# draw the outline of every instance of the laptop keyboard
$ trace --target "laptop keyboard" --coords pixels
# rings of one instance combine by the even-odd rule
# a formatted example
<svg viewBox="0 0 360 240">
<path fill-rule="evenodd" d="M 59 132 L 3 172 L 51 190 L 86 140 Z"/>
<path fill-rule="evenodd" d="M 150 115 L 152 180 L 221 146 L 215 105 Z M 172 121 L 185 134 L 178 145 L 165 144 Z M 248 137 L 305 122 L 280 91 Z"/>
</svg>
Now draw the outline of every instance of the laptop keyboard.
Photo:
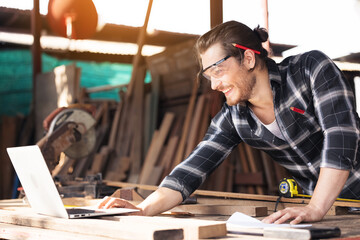
<svg viewBox="0 0 360 240">
<path fill-rule="evenodd" d="M 89 209 L 75 208 L 70 208 L 65 210 L 70 214 L 80 214 L 89 213 L 93 213 L 96 211 L 94 210 Z"/>
</svg>

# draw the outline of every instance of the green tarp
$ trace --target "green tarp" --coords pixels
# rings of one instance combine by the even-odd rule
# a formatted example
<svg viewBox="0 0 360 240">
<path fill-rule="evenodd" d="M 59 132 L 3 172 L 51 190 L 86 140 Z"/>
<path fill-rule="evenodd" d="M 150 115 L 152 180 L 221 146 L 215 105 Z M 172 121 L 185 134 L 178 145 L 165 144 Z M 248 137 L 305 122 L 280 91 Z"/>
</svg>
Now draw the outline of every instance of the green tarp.
<svg viewBox="0 0 360 240">
<path fill-rule="evenodd" d="M 13 116 L 19 114 L 27 115 L 29 113 L 32 97 L 32 63 L 31 52 L 28 50 L 2 50 L 0 53 L 0 115 L 4 115 Z M 81 67 L 81 76 L 80 83 L 81 87 L 91 87 L 107 85 L 127 84 L 130 80 L 132 68 L 131 64 L 122 64 L 105 62 L 101 63 L 78 61 L 60 60 L 43 53 L 42 58 L 42 72 L 49 72 L 54 68 L 61 65 L 68 65 L 75 62 L 77 67 Z M 119 101 L 118 90 L 90 94 L 90 98 L 113 99 Z M 150 74 L 147 74 L 145 82 L 150 82 Z"/>
</svg>

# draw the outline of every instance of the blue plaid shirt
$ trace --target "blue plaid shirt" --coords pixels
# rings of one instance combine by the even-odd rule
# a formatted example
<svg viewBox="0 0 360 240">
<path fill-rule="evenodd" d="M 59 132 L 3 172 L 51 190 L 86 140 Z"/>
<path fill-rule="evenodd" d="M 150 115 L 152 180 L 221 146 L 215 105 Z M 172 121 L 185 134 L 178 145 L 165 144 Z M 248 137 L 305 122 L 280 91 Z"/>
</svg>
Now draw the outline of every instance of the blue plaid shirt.
<svg viewBox="0 0 360 240">
<path fill-rule="evenodd" d="M 186 160 L 179 164 L 162 182 L 160 186 L 179 191 L 185 199 L 202 184 L 209 174 L 215 170 L 218 166 L 240 142 L 244 142 L 253 147 L 264 151 L 289 171 L 306 194 L 312 194 L 318 179 L 321 167 L 350 170 L 350 175 L 339 197 L 347 198 L 360 199 L 359 142 L 359 119 L 354 106 L 354 94 L 343 74 L 329 58 L 320 51 L 313 51 L 287 58 L 277 65 L 271 58 L 267 60 L 268 72 L 274 98 L 274 109 L 277 123 L 283 135 L 284 141 L 274 135 L 250 112 L 251 110 L 246 104 L 233 106 L 229 106 L 225 103 L 222 109 L 213 119 L 204 138 Z M 305 112 L 291 110 L 292 106 Z"/>
</svg>

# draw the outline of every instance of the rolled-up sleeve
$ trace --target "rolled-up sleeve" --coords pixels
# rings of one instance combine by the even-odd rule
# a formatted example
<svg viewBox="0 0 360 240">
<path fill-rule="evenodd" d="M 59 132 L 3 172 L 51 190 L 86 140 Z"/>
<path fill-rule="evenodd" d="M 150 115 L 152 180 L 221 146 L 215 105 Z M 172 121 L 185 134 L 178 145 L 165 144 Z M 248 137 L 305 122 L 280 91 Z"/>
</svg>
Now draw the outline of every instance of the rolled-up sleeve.
<svg viewBox="0 0 360 240">
<path fill-rule="evenodd" d="M 228 156 L 235 146 L 241 142 L 241 139 L 237 133 L 231 119 L 230 111 L 228 106 L 225 103 L 222 109 L 213 119 L 204 138 L 189 156 L 181 163 L 161 182 L 160 187 L 166 187 L 178 191 L 182 194 L 183 199 L 185 199 L 199 187 L 205 180 L 224 160 Z"/>
<path fill-rule="evenodd" d="M 308 73 L 314 101 L 315 112 L 320 124 L 324 135 L 324 139 L 320 167 L 327 167 L 339 169 L 351 169 L 356 161 L 356 155 L 358 148 L 359 139 L 358 120 L 354 102 L 354 95 L 352 90 L 342 73 L 332 61 L 325 55 L 318 51 L 313 51 L 307 58 Z"/>
</svg>

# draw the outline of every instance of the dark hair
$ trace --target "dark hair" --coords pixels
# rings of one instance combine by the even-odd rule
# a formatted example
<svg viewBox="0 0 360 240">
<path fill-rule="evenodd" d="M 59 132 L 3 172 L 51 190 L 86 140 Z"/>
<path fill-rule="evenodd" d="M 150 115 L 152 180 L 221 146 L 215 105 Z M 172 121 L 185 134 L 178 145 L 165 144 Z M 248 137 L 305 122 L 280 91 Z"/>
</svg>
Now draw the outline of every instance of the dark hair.
<svg viewBox="0 0 360 240">
<path fill-rule="evenodd" d="M 231 43 L 236 43 L 255 50 L 259 51 L 261 55 L 255 54 L 257 58 L 264 59 L 268 57 L 268 51 L 262 47 L 262 42 L 266 42 L 268 38 L 267 30 L 258 26 L 253 30 L 247 26 L 239 22 L 235 21 L 228 21 L 217 26 L 212 29 L 203 35 L 199 37 L 196 43 L 195 47 L 198 57 L 200 67 L 203 68 L 202 66 L 200 54 L 204 53 L 211 46 L 216 43 L 221 43 L 227 55 L 234 56 L 240 63 L 242 62 L 244 50 L 234 47 Z"/>
</svg>

